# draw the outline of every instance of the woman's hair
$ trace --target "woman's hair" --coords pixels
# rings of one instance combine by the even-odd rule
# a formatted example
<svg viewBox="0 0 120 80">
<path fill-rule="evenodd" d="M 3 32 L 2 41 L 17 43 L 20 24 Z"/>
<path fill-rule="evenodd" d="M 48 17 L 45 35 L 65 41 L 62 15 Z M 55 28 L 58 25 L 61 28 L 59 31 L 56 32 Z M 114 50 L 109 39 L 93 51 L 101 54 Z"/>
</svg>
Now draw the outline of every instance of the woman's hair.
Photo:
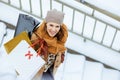
<svg viewBox="0 0 120 80">
<path fill-rule="evenodd" d="M 61 40 L 63 38 L 64 34 L 64 32 L 62 26 L 60 26 L 60 28 L 59 32 L 54 36 L 57 37 L 58 40 Z"/>
<path fill-rule="evenodd" d="M 63 38 L 64 34 L 64 32 L 62 26 L 60 24 L 60 28 L 59 32 L 54 36 L 57 37 L 57 40 L 61 40 Z M 45 28 L 47 28 L 46 24 L 48 23 L 45 23 L 45 25 L 44 29 L 47 34 L 47 29 Z"/>
</svg>

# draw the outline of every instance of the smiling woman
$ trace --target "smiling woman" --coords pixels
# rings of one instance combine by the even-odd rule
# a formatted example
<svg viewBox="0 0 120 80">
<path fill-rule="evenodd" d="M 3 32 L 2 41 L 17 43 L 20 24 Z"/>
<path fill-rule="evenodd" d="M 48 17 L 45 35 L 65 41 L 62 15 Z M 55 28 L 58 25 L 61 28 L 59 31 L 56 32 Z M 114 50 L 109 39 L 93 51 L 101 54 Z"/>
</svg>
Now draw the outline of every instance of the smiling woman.
<svg viewBox="0 0 120 80">
<path fill-rule="evenodd" d="M 34 29 L 31 37 L 31 40 L 33 44 L 37 42 L 38 42 L 38 44 L 34 46 L 35 50 L 39 52 L 38 53 L 46 62 L 46 64 L 40 69 L 38 73 L 34 78 L 33 80 L 38 80 L 38 79 L 40 80 L 40 76 L 41 78 L 41 80 L 50 80 L 54 80 L 54 74 L 56 73 L 57 69 L 59 66 L 64 60 L 64 54 L 66 49 L 65 44 L 66 41 L 68 36 L 68 31 L 66 26 L 63 22 L 64 17 L 64 13 L 56 10 L 57 9 L 53 9 L 53 10 L 48 11 L 47 16 L 46 16 L 44 21 Z M 38 75 L 39 73 L 39 77 Z"/>
<path fill-rule="evenodd" d="M 50 37 L 53 37 L 59 32 L 60 28 L 60 24 L 58 24 L 53 22 L 49 22 L 45 25 L 47 25 L 47 31 Z"/>
</svg>

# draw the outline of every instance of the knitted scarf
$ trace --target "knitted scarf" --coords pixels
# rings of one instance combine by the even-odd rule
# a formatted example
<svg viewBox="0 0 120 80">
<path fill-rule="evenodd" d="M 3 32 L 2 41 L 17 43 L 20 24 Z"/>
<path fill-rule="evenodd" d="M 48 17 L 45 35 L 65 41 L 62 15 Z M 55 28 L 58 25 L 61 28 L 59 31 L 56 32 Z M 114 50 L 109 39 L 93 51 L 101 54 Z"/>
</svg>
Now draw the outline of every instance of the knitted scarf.
<svg viewBox="0 0 120 80">
<path fill-rule="evenodd" d="M 42 23 L 38 28 L 35 33 L 41 38 L 45 40 L 48 46 L 48 52 L 53 54 L 57 54 L 59 52 L 63 52 L 61 53 L 65 52 L 66 49 L 65 44 L 66 41 L 68 36 L 68 32 L 67 28 L 65 24 L 62 24 L 61 28 L 62 26 L 64 33 L 64 35 L 62 39 L 58 41 L 56 37 L 50 37 L 46 31 L 44 30 L 46 25 L 44 20 Z"/>
</svg>

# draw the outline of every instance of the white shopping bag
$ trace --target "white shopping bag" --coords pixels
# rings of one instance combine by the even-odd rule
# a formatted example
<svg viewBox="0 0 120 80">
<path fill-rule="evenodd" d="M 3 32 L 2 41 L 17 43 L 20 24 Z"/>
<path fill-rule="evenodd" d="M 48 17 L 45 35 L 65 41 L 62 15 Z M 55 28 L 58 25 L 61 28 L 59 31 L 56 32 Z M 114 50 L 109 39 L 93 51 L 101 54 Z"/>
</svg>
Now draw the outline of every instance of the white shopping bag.
<svg viewBox="0 0 120 80">
<path fill-rule="evenodd" d="M 8 57 L 7 55 L 9 61 L 11 62 L 14 67 L 16 71 L 19 75 L 20 78 L 21 76 L 22 80 L 31 80 L 40 69 L 45 63 L 45 61 L 39 56 L 37 56 L 37 54 L 35 50 L 31 47 L 30 46 L 25 40 L 22 40 L 8 55 Z"/>
</svg>

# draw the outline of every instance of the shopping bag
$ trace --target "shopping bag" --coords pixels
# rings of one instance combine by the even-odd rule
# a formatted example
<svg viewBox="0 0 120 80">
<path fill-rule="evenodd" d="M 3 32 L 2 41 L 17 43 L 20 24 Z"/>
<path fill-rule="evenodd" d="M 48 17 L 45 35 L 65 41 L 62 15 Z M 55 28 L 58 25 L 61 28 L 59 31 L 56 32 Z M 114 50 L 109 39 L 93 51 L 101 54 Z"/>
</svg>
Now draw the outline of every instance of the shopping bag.
<svg viewBox="0 0 120 80">
<path fill-rule="evenodd" d="M 22 80 L 31 80 L 36 74 L 43 66 L 45 63 L 45 61 L 39 56 L 37 56 L 37 54 L 35 50 L 31 47 L 30 46 L 25 40 L 21 40 L 17 45 L 10 53 L 11 54 L 8 54 L 7 58 L 12 65 L 15 69 L 18 74 L 18 76 L 22 78 Z"/>
<path fill-rule="evenodd" d="M 17 23 L 14 36 L 16 36 L 20 33 L 24 31 L 31 32 L 34 28 L 34 27 L 40 23 L 38 20 L 31 16 L 26 14 L 19 14 L 18 22 Z"/>
<path fill-rule="evenodd" d="M 26 40 L 31 46 L 31 42 L 28 36 L 27 32 L 24 31 L 22 32 L 12 39 L 6 43 L 4 45 L 6 52 L 9 54 L 14 47 L 15 49 L 15 46 L 22 40 Z"/>
</svg>

